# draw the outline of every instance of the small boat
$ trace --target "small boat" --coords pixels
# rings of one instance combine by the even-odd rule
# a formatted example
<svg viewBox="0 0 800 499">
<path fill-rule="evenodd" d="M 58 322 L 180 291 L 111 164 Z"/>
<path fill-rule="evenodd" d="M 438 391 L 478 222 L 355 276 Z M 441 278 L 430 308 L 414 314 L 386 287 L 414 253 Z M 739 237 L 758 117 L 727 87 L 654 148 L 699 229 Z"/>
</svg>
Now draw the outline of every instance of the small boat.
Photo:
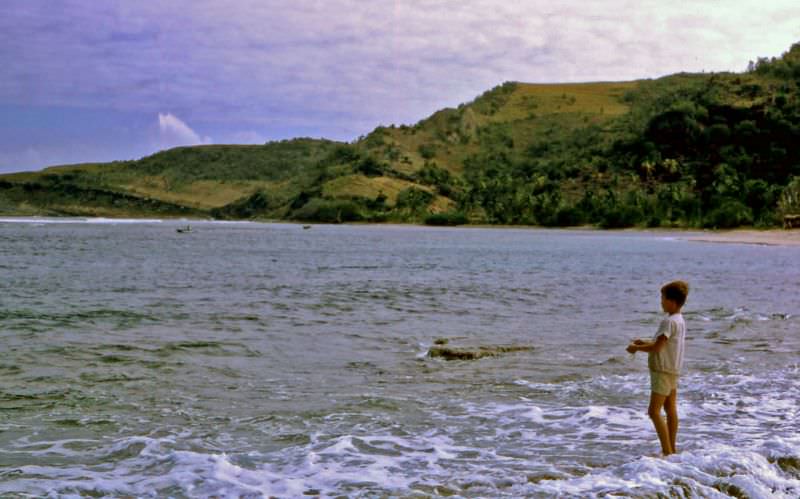
<svg viewBox="0 0 800 499">
<path fill-rule="evenodd" d="M 176 229 L 176 232 L 181 233 L 188 233 L 192 232 L 192 230 L 190 226 L 188 224 L 187 226 L 179 228 Z"/>
<path fill-rule="evenodd" d="M 303 229 L 306 230 L 311 229 L 312 226 L 310 225 L 303 225 Z"/>
</svg>

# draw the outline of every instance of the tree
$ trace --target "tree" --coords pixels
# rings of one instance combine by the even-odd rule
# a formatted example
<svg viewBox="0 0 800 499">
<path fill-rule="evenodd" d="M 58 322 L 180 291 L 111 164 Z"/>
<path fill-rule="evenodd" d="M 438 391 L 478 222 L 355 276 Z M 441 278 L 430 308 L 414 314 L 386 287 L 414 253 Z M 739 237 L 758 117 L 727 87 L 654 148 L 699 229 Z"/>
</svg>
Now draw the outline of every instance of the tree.
<svg viewBox="0 0 800 499">
<path fill-rule="evenodd" d="M 425 211 L 435 196 L 428 191 L 415 187 L 409 187 L 399 192 L 397 197 L 396 206 L 399 209 L 406 210 L 414 214 L 419 214 Z"/>
<path fill-rule="evenodd" d="M 778 204 L 778 212 L 781 216 L 793 214 L 800 214 L 800 177 L 793 177 L 789 184 L 782 191 Z"/>
</svg>

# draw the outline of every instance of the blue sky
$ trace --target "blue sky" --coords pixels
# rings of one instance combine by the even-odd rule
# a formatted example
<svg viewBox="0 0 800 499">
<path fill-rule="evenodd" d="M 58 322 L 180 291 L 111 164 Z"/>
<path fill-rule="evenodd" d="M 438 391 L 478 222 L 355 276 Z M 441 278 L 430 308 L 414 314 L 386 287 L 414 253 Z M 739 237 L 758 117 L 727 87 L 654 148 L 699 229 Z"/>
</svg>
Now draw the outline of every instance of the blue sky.
<svg viewBox="0 0 800 499">
<path fill-rule="evenodd" d="M 125 0 L 4 0 L 0 17 L 0 172 L 37 169 L 56 164 L 138 158 L 167 147 L 206 143 L 256 143 L 299 136 L 352 140 L 382 124 L 414 123 L 438 109 L 459 104 L 504 81 L 547 82 L 622 80 L 660 76 L 680 71 L 743 71 L 750 58 L 779 55 L 800 39 L 800 3 L 795 0 L 590 1 L 382 0 L 161 0 L 156 2 Z"/>
</svg>

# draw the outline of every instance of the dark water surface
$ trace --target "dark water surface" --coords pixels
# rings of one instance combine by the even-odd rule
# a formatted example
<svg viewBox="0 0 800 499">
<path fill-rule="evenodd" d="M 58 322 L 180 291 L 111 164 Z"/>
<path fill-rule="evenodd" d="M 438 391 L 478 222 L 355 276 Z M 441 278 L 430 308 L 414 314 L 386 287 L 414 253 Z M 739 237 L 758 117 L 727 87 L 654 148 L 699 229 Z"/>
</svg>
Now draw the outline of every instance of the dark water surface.
<svg viewBox="0 0 800 499">
<path fill-rule="evenodd" d="M 271 496 L 416 497 L 586 497 L 603 495 L 714 497 L 800 497 L 800 361 L 800 248 L 688 242 L 659 233 L 340 226 L 198 223 L 191 234 L 176 234 L 177 222 L 3 220 L 0 231 L 0 494 L 39 496 L 252 497 Z M 693 286 L 685 311 L 688 329 L 687 362 L 679 393 L 681 454 L 663 460 L 645 409 L 649 392 L 645 356 L 629 357 L 623 349 L 630 338 L 652 336 L 660 319 L 658 288 L 673 278 L 684 278 Z M 535 349 L 482 360 L 448 362 L 424 356 L 435 339 L 443 337 L 458 345 L 532 345 Z"/>
</svg>

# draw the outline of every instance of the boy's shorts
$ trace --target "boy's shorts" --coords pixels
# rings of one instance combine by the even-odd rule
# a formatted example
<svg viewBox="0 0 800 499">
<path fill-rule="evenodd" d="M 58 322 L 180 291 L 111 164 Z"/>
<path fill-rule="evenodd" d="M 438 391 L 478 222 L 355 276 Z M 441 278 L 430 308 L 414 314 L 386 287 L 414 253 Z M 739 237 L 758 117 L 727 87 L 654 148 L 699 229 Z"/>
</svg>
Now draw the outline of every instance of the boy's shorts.
<svg viewBox="0 0 800 499">
<path fill-rule="evenodd" d="M 676 390 L 678 385 L 678 375 L 657 371 L 650 371 L 651 385 L 651 391 L 660 395 L 669 396 L 673 390 Z"/>
</svg>

